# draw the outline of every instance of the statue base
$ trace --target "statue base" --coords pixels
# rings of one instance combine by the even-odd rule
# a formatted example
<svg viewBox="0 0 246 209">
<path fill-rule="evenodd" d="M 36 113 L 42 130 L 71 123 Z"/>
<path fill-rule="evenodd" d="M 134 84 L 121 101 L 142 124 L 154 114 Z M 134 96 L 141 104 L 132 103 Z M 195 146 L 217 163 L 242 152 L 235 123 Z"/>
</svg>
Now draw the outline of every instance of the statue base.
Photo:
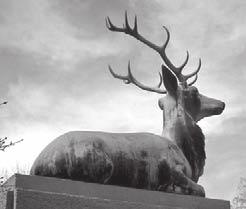
<svg viewBox="0 0 246 209">
<path fill-rule="evenodd" d="M 1 189 L 0 198 L 0 208 L 4 209 L 79 209 L 83 208 L 90 209 L 161 209 L 212 209 L 230 209 L 230 205 L 229 201 L 210 199 L 192 196 L 171 194 L 162 192 L 144 190 L 128 188 L 116 186 L 95 184 L 55 178 L 15 174 L 7 180 Z"/>
</svg>

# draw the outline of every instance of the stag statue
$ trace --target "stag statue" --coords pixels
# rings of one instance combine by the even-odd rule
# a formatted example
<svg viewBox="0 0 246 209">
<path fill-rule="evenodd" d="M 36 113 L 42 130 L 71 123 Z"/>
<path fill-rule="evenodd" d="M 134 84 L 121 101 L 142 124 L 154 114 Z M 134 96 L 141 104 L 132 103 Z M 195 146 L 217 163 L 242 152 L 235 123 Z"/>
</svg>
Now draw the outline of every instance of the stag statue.
<svg viewBox="0 0 246 209">
<path fill-rule="evenodd" d="M 156 45 L 145 38 L 138 32 L 137 18 L 135 17 L 134 27 L 131 27 L 128 22 L 127 14 L 125 14 L 125 23 L 123 27 L 118 27 L 113 24 L 108 16 L 106 19 L 106 25 L 109 30 L 115 32 L 123 32 L 135 38 L 154 50 L 160 55 L 164 62 L 162 66 L 162 74 L 160 74 L 160 81 L 157 87 L 150 87 L 145 85 L 140 82 L 133 76 L 129 61 L 128 66 L 128 74 L 125 76 L 115 73 L 109 65 L 109 70 L 113 77 L 122 80 L 127 84 L 133 84 L 144 90 L 166 95 L 159 100 L 159 106 L 163 112 L 163 129 L 162 136 L 155 135 L 150 133 L 111 133 L 87 131 L 77 131 L 69 132 L 57 138 L 44 149 L 35 161 L 31 170 L 31 175 L 38 175 L 55 177 L 92 182 L 153 190 L 192 195 L 205 196 L 205 192 L 202 186 L 197 183 L 200 176 L 202 175 L 206 157 L 205 152 L 204 136 L 200 128 L 196 123 L 204 117 L 221 114 L 226 105 L 221 101 L 204 96 L 198 92 L 197 88 L 192 85 L 196 82 L 201 65 L 200 59 L 197 69 L 192 73 L 183 76 L 182 71 L 188 62 L 189 56 L 188 51 L 185 61 L 178 67 L 173 64 L 166 54 L 166 50 L 170 37 L 169 29 L 163 27 L 167 34 L 167 39 L 162 46 Z M 195 78 L 189 84 L 188 79 L 193 77 Z M 163 82 L 165 90 L 161 88 Z"/>
</svg>

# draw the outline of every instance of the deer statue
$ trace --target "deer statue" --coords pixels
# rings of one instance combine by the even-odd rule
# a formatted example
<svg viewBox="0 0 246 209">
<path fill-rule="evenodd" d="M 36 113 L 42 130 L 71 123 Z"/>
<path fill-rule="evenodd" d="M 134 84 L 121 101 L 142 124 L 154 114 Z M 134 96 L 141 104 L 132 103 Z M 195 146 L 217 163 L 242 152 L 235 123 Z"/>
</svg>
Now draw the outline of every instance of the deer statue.
<svg viewBox="0 0 246 209">
<path fill-rule="evenodd" d="M 163 27 L 167 34 L 167 41 L 161 46 L 156 45 L 140 35 L 138 31 L 137 18 L 135 17 L 134 28 L 129 25 L 126 12 L 125 17 L 125 25 L 122 27 L 118 27 L 113 24 L 108 16 L 106 19 L 106 25 L 109 30 L 115 32 L 123 32 L 135 38 L 154 50 L 160 55 L 164 62 L 160 76 L 160 83 L 155 87 L 150 87 L 145 85 L 140 82 L 133 76 L 129 61 L 128 66 L 128 74 L 124 76 L 115 73 L 109 65 L 109 70 L 113 77 L 122 80 L 127 84 L 133 84 L 144 90 L 166 95 L 159 100 L 159 106 L 163 113 L 163 129 L 162 136 L 155 135 L 150 133 L 111 133 L 88 131 L 77 131 L 69 132 L 57 138 L 44 149 L 35 161 L 31 170 L 31 175 L 38 175 L 71 179 L 76 180 L 106 184 L 116 185 L 175 193 L 201 196 L 205 196 L 205 192 L 202 186 L 197 183 L 200 176 L 202 175 L 206 157 L 205 152 L 204 136 L 197 122 L 205 117 L 221 114 L 226 105 L 221 101 L 204 96 L 198 92 L 197 88 L 192 85 L 196 82 L 201 65 L 201 60 L 199 60 L 198 68 L 194 72 L 183 76 L 182 71 L 188 62 L 189 56 L 188 51 L 185 60 L 178 68 L 173 64 L 166 54 L 166 50 L 170 37 L 169 29 Z M 188 84 L 188 79 L 194 77 L 193 81 Z M 165 90 L 161 88 L 163 82 Z"/>
</svg>

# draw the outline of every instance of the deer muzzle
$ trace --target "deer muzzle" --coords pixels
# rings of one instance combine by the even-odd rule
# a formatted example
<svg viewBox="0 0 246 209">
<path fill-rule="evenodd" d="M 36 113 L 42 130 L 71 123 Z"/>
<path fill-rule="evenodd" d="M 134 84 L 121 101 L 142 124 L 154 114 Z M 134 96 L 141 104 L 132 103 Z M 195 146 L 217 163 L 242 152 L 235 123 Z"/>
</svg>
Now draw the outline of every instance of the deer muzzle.
<svg viewBox="0 0 246 209">
<path fill-rule="evenodd" d="M 216 115 L 220 115 L 223 111 L 225 108 L 225 103 L 219 100 L 211 98 L 205 96 L 200 94 L 200 111 L 197 117 L 197 121 L 201 120 L 202 118 L 211 116 Z"/>
</svg>

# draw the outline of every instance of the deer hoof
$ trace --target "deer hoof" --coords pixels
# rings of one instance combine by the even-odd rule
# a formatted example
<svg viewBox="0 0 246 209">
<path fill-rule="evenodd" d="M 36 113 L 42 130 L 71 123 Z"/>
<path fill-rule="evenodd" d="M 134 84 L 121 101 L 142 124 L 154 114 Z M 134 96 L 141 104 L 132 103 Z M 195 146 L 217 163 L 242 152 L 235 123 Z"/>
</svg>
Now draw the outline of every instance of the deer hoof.
<svg viewBox="0 0 246 209">
<path fill-rule="evenodd" d="M 197 185 L 197 188 L 191 191 L 191 195 L 202 196 L 200 197 L 205 197 L 205 191 L 203 187 L 201 185 Z"/>
</svg>

